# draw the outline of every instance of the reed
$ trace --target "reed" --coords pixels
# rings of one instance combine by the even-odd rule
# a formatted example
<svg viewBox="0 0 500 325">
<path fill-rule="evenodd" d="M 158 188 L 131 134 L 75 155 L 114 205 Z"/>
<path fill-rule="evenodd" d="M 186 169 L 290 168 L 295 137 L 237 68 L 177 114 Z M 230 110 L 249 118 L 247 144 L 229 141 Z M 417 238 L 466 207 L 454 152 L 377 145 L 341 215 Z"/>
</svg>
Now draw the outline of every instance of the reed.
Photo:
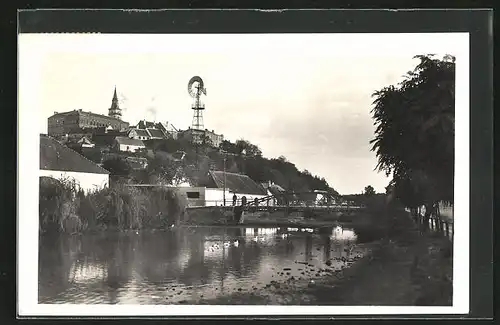
<svg viewBox="0 0 500 325">
<path fill-rule="evenodd" d="M 41 179 L 40 183 L 39 218 L 39 228 L 41 232 L 51 232 L 78 233 L 86 231 L 93 231 L 109 229 L 128 230 L 150 228 L 165 228 L 183 221 L 185 214 L 186 201 L 175 189 L 160 187 L 151 189 L 137 188 L 124 183 L 116 183 L 111 187 L 84 193 L 73 180 L 69 179 L 56 180 L 52 179 Z"/>
</svg>

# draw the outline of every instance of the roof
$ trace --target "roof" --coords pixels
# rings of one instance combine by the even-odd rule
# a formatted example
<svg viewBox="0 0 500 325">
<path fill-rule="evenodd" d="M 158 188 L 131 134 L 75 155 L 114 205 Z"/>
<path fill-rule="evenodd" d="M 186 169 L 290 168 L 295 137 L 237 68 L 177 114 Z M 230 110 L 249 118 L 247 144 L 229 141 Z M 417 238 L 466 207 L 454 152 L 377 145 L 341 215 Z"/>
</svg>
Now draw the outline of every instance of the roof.
<svg viewBox="0 0 500 325">
<path fill-rule="evenodd" d="M 128 123 L 120 119 L 106 115 L 93 113 L 94 112 L 87 112 L 80 110 L 74 110 L 72 111 L 57 113 L 48 118 L 51 118 L 58 115 L 69 115 L 73 114 L 78 115 L 84 115 L 98 117 L 117 121 L 128 124 Z"/>
<path fill-rule="evenodd" d="M 259 185 L 246 175 L 239 174 L 226 172 L 225 175 L 225 182 L 226 188 L 233 192 L 244 194 L 263 195 L 267 194 L 263 187 Z M 210 171 L 209 173 L 215 187 L 220 188 L 224 188 L 224 172 L 220 171 Z"/>
<path fill-rule="evenodd" d="M 136 169 L 140 169 L 144 168 L 148 165 L 148 161 L 146 158 L 138 157 L 127 157 L 126 160 L 129 164 L 131 168 Z"/>
<path fill-rule="evenodd" d="M 144 146 L 144 144 L 142 140 L 133 139 L 126 137 L 117 136 L 115 139 L 119 144 L 125 145 L 140 146 Z"/>
<path fill-rule="evenodd" d="M 162 138 L 165 137 L 165 136 L 162 131 L 158 129 L 148 128 L 147 130 L 151 136 L 152 137 Z"/>
<path fill-rule="evenodd" d="M 142 120 L 137 124 L 137 127 L 140 129 L 152 128 L 156 127 L 155 123 L 153 122 Z"/>
<path fill-rule="evenodd" d="M 138 136 L 145 137 L 150 137 L 150 136 L 146 130 L 142 129 L 133 129 L 133 131 L 135 131 Z"/>
<path fill-rule="evenodd" d="M 87 144 L 92 144 L 92 143 L 87 137 L 83 136 L 82 139 L 81 137 L 79 141 L 78 139 L 78 143 Z"/>
<path fill-rule="evenodd" d="M 109 174 L 109 172 L 86 158 L 75 151 L 63 145 L 54 139 L 48 136 L 40 135 L 40 170 L 47 170 L 77 172 L 104 174 Z"/>
</svg>

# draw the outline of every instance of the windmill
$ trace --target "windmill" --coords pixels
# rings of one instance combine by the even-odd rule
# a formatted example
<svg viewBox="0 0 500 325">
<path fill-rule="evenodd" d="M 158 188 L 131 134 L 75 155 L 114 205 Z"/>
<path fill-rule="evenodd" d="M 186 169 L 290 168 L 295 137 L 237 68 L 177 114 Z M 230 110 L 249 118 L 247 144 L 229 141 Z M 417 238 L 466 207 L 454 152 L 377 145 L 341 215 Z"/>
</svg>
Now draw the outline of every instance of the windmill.
<svg viewBox="0 0 500 325">
<path fill-rule="evenodd" d="M 206 90 L 204 86 L 203 80 L 199 76 L 195 76 L 190 79 L 188 86 L 188 92 L 194 100 L 192 106 L 194 112 L 192 124 L 192 129 L 197 130 L 204 130 L 203 115 L 203 110 L 205 109 L 205 105 L 199 100 L 202 94 L 206 95 Z"/>
<path fill-rule="evenodd" d="M 191 141 L 195 144 L 196 152 L 196 170 L 199 171 L 199 146 L 202 142 L 204 135 L 203 111 L 205 108 L 204 104 L 199 100 L 202 94 L 206 95 L 206 90 L 204 86 L 203 80 L 198 76 L 194 76 L 189 80 L 188 85 L 188 93 L 193 99 L 192 109 L 194 110 L 194 115 L 193 115 L 191 135 L 192 139 Z M 199 179 L 195 179 L 195 183 L 198 183 Z"/>
</svg>

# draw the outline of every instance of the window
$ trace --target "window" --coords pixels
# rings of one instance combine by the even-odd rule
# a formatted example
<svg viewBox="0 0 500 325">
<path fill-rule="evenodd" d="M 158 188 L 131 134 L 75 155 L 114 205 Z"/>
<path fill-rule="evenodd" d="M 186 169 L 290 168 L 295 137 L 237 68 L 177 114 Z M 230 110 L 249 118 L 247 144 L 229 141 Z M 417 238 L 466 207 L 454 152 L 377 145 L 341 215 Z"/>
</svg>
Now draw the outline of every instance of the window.
<svg viewBox="0 0 500 325">
<path fill-rule="evenodd" d="M 192 199 L 199 199 L 200 197 L 200 193 L 198 192 L 187 192 L 186 195 L 187 193 L 187 198 Z"/>
</svg>

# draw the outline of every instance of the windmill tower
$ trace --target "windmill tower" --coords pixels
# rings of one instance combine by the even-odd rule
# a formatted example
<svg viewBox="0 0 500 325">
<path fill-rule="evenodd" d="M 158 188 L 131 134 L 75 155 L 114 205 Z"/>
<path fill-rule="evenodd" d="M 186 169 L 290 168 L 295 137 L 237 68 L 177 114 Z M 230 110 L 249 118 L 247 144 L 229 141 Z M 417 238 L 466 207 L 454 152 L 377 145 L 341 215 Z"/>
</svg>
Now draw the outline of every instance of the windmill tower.
<svg viewBox="0 0 500 325">
<path fill-rule="evenodd" d="M 195 133 L 199 138 L 204 132 L 203 112 L 205 109 L 205 105 L 201 102 L 200 98 L 202 94 L 206 95 L 206 90 L 204 86 L 203 80 L 198 76 L 193 76 L 190 80 L 188 84 L 188 92 L 193 99 L 192 107 L 191 107 L 194 111 L 192 123 L 193 135 L 193 140 L 195 140 Z M 202 140 L 200 139 L 196 139 L 197 141 Z"/>
</svg>

